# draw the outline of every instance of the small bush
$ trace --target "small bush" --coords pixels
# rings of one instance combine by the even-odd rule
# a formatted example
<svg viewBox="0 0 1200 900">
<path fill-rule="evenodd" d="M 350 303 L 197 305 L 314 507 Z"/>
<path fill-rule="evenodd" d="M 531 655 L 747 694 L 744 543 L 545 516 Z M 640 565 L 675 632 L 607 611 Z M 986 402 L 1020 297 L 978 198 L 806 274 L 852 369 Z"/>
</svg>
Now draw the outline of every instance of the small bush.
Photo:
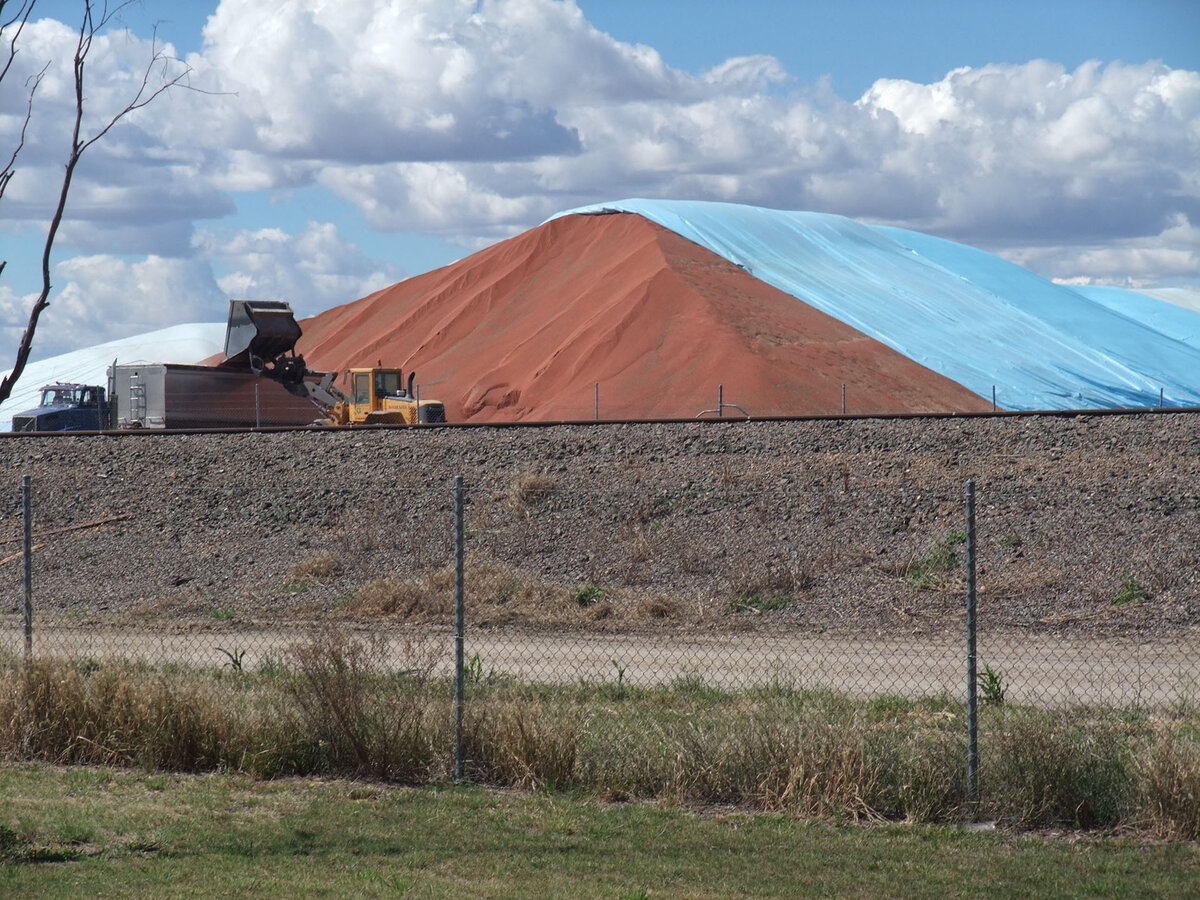
<svg viewBox="0 0 1200 900">
<path fill-rule="evenodd" d="M 1142 806 L 1152 830 L 1161 837 L 1174 840 L 1195 841 L 1200 840 L 1200 745 L 1195 740 L 1168 733 L 1160 735 L 1144 758 L 1141 775 L 1142 793 Z"/>
<path fill-rule="evenodd" d="M 436 649 L 407 644 L 402 655 L 412 666 L 397 673 L 390 662 L 391 650 L 381 638 L 357 639 L 337 630 L 327 629 L 314 634 L 308 643 L 295 647 L 292 652 L 297 674 L 287 683 L 287 691 L 299 709 L 308 730 L 328 752 L 331 768 L 392 780 L 415 782 L 430 778 L 435 757 L 429 724 L 433 706 L 424 687 L 439 657 Z"/>
<path fill-rule="evenodd" d="M 932 590 L 940 585 L 945 574 L 951 571 L 960 563 L 956 550 L 959 545 L 966 543 L 967 537 L 966 532 L 955 532 L 937 537 L 931 544 L 926 556 L 908 566 L 907 579 L 911 587 L 917 590 Z"/>
<path fill-rule="evenodd" d="M 1113 605 L 1124 605 L 1143 602 L 1151 598 L 1148 588 L 1136 581 L 1131 575 L 1123 574 L 1121 587 L 1111 601 Z"/>
<path fill-rule="evenodd" d="M 516 511 L 528 514 L 530 508 L 541 504 L 549 497 L 556 487 L 556 480 L 551 476 L 535 473 L 523 473 L 515 478 L 509 490 L 509 500 L 511 505 Z"/>
</svg>

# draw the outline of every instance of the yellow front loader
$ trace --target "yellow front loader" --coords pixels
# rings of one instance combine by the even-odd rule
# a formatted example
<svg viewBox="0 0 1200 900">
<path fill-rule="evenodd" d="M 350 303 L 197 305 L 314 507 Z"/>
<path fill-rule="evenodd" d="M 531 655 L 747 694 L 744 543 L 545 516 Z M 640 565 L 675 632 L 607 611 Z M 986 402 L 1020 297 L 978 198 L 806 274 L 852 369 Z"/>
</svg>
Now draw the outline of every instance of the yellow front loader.
<svg viewBox="0 0 1200 900">
<path fill-rule="evenodd" d="M 250 370 L 253 374 L 275 379 L 294 395 L 308 398 L 324 415 L 313 424 L 333 426 L 387 424 L 445 423 L 445 406 L 440 400 L 421 400 L 411 371 L 405 383 L 401 370 L 382 366 L 347 369 L 346 374 L 347 393 L 335 385 L 337 373 L 319 373 L 308 370 L 302 356 L 295 353 L 294 348 L 302 333 L 289 304 L 282 301 L 251 301 L 231 300 L 222 368 Z"/>
<path fill-rule="evenodd" d="M 444 403 L 434 400 L 421 400 L 414 386 L 414 374 L 410 373 L 406 384 L 403 380 L 402 370 L 378 366 L 370 368 L 350 368 L 346 374 L 347 393 L 333 385 L 334 373 L 329 373 L 318 383 L 305 385 L 311 398 L 326 411 L 326 416 L 322 423 L 331 426 L 373 424 L 410 424 L 441 423 L 446 421 Z"/>
</svg>

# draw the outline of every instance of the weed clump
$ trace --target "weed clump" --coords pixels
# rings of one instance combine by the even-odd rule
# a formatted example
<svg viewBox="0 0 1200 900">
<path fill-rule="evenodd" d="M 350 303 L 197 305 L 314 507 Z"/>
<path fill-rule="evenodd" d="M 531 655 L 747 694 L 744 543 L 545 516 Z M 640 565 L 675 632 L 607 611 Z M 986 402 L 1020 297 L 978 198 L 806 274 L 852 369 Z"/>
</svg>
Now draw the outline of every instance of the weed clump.
<svg viewBox="0 0 1200 900">
<path fill-rule="evenodd" d="M 515 511 L 527 514 L 535 507 L 545 502 L 556 488 L 557 483 L 554 478 L 548 475 L 533 473 L 523 473 L 515 478 L 509 490 L 509 502 Z"/>
<path fill-rule="evenodd" d="M 307 727 L 307 732 L 315 737 L 332 770 L 396 781 L 419 782 L 430 779 L 436 755 L 429 722 L 435 706 L 426 689 L 429 678 L 438 661 L 438 649 L 406 643 L 401 656 L 412 665 L 398 671 L 391 660 L 391 648 L 380 638 L 359 639 L 329 628 L 314 635 L 309 642 L 293 648 L 292 655 L 297 671 L 285 686 Z"/>
<path fill-rule="evenodd" d="M 605 594 L 602 588 L 595 584 L 589 584 L 575 589 L 572 595 L 574 602 L 581 607 L 590 607 L 604 599 Z"/>
<path fill-rule="evenodd" d="M 325 552 L 313 558 L 302 561 L 293 566 L 288 576 L 289 584 L 299 584 L 312 580 L 321 582 L 332 578 L 339 574 L 343 571 L 343 565 L 337 555 L 331 552 Z"/>
<path fill-rule="evenodd" d="M 960 563 L 956 547 L 966 543 L 967 533 L 959 531 L 941 536 L 933 540 L 928 551 L 924 557 L 913 562 L 908 568 L 907 579 L 910 586 L 919 591 L 933 590 L 940 586 L 946 574 L 953 570 Z"/>
<path fill-rule="evenodd" d="M 1151 595 L 1148 589 L 1128 574 L 1123 574 L 1121 586 L 1116 595 L 1112 598 L 1111 603 L 1119 606 L 1143 602 L 1150 599 Z"/>
<path fill-rule="evenodd" d="M 991 817 L 1018 828 L 1071 827 L 1087 829 L 1111 828 L 1136 817 L 1138 782 L 1135 766 L 1135 746 L 1117 721 L 1110 719 L 1077 721 L 1034 710 L 1006 708 L 981 737 L 981 793 Z"/>
<path fill-rule="evenodd" d="M 545 713 L 536 706 L 517 700 L 472 705 L 465 724 L 465 751 L 473 779 L 489 783 L 533 789 L 568 788 L 575 783 L 575 767 L 579 741 L 575 730 L 565 716 Z"/>
<path fill-rule="evenodd" d="M 983 669 L 977 676 L 977 684 L 983 704 L 995 706 L 1002 706 L 1005 702 L 1007 687 L 1002 670 L 994 669 L 984 662 Z"/>
<path fill-rule="evenodd" d="M 1189 841 L 1200 840 L 1200 744 L 1182 735 L 1163 730 L 1141 762 L 1141 804 L 1148 824 L 1154 833 L 1165 839 Z"/>
</svg>

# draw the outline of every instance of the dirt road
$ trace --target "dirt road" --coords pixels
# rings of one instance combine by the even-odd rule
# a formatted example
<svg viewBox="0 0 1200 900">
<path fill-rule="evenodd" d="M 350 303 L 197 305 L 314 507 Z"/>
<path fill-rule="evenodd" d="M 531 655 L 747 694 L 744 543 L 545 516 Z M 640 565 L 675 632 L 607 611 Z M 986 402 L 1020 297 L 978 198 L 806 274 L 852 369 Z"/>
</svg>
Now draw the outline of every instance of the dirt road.
<svg viewBox="0 0 1200 900">
<path fill-rule="evenodd" d="M 676 630 L 606 633 L 561 630 L 475 629 L 465 634 L 465 664 L 474 679 L 509 675 L 530 682 L 559 683 L 583 681 L 651 687 L 686 679 L 729 690 L 772 685 L 831 690 L 859 699 L 895 695 L 911 698 L 937 695 L 966 696 L 966 638 L 943 634 L 881 638 L 811 634 L 710 633 Z M 1200 700 L 1200 642 L 1193 633 L 1174 640 L 1091 639 L 991 633 L 978 643 L 977 671 L 998 673 L 1007 702 L 1050 707 L 1072 705 L 1161 705 Z M 168 661 L 215 668 L 238 665 L 251 671 L 271 660 L 285 662 L 292 648 L 310 638 L 308 628 L 198 626 L 150 632 L 143 628 L 98 627 L 59 623 L 39 626 L 34 636 L 34 653 L 84 659 L 124 658 L 156 663 Z M 453 671 L 454 639 L 448 628 L 353 631 L 363 641 L 378 640 L 384 664 L 405 670 L 420 660 L 431 659 L 435 674 L 447 676 Z M 17 616 L 4 616 L 0 623 L 0 650 L 18 658 L 24 651 L 24 628 Z"/>
</svg>

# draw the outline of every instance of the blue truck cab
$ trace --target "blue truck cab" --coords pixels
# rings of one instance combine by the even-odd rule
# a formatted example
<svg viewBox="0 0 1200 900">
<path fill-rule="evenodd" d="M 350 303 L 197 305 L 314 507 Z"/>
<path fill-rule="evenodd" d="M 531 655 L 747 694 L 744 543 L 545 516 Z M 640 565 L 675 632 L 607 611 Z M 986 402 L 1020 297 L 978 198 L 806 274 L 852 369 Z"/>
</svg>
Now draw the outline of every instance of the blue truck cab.
<svg viewBox="0 0 1200 900">
<path fill-rule="evenodd" d="M 65 431 L 101 431 L 109 426 L 109 408 L 105 387 L 61 382 L 41 387 L 41 402 L 36 408 L 19 413 L 12 418 L 12 431 L 60 432 Z"/>
</svg>

